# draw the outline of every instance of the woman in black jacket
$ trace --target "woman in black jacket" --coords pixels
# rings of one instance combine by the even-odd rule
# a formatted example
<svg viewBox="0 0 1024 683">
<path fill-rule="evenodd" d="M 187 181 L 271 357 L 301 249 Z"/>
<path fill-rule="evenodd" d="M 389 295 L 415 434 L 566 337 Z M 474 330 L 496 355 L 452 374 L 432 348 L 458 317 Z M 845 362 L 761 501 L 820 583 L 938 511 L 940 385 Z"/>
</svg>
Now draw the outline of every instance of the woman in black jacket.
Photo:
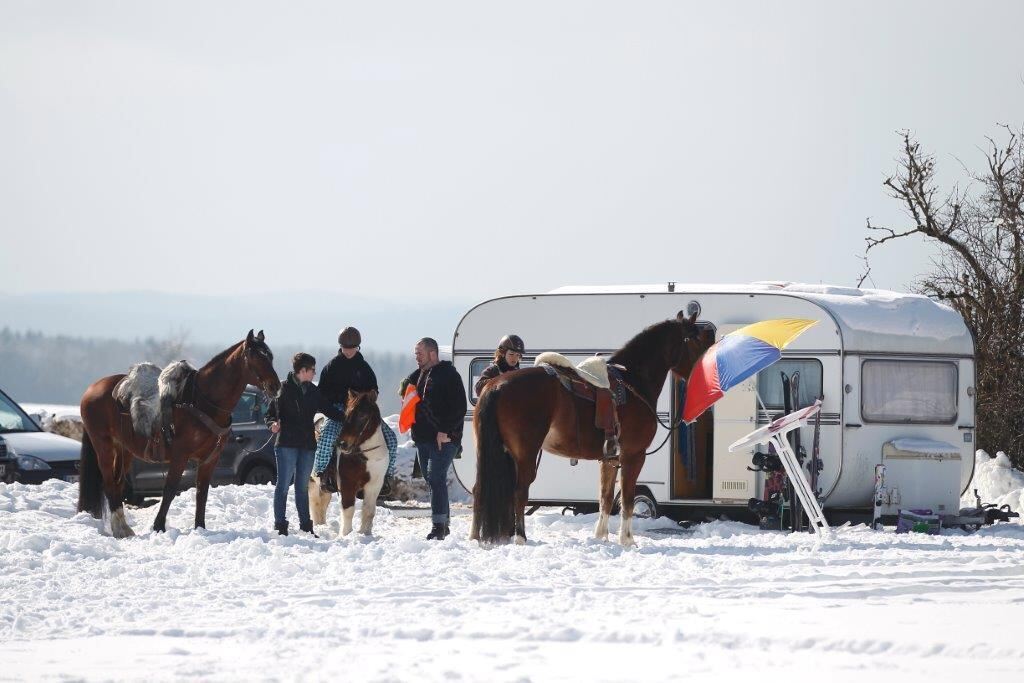
<svg viewBox="0 0 1024 683">
<path fill-rule="evenodd" d="M 314 357 L 306 353 L 297 353 L 293 359 L 293 370 L 282 384 L 280 393 L 272 402 L 266 416 L 266 422 L 277 436 L 275 451 L 277 478 L 274 499 L 275 530 L 282 535 L 288 535 L 288 522 L 286 516 L 286 504 L 288 489 L 294 481 L 295 502 L 302 531 L 313 533 L 313 527 L 309 512 L 309 502 L 307 488 L 312 469 L 316 444 L 313 422 L 315 414 L 322 408 L 318 387 L 311 383 L 316 374 L 316 362 Z M 343 415 L 329 406 L 322 411 L 334 419 L 343 419 Z"/>
<path fill-rule="evenodd" d="M 520 368 L 520 361 L 525 351 L 524 341 L 517 335 L 511 334 L 505 336 L 500 340 L 494 356 L 493 362 L 484 369 L 474 387 L 476 395 L 480 395 L 488 381 L 500 375 Z"/>
</svg>

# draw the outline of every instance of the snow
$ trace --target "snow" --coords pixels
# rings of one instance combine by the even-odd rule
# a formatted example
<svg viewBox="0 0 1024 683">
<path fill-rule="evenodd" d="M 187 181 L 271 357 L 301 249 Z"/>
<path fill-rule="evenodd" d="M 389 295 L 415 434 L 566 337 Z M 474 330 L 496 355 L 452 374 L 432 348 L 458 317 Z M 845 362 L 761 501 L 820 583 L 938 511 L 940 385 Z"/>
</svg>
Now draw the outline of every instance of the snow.
<svg viewBox="0 0 1024 683">
<path fill-rule="evenodd" d="M 940 455 L 945 454 L 952 454 L 957 455 L 961 452 L 959 448 L 948 443 L 930 439 L 906 437 L 896 439 L 892 441 L 893 446 L 898 451 Z"/>
<path fill-rule="evenodd" d="M 456 504 L 451 537 L 440 544 L 425 541 L 430 519 L 379 509 L 373 538 L 336 538 L 336 501 L 329 512 L 332 526 L 317 539 L 307 536 L 278 537 L 271 532 L 271 486 L 225 486 L 211 490 L 205 530 L 192 530 L 194 491 L 185 491 L 173 502 L 165 535 L 148 531 L 157 508 L 128 508 L 127 515 L 139 536 L 118 541 L 102 533 L 103 523 L 75 511 L 76 485 L 52 481 L 39 486 L 0 485 L 0 635 L 4 659 L 0 679 L 303 680 L 578 680 L 733 680 L 791 675 L 833 681 L 913 681 L 974 680 L 990 675 L 1017 677 L 1024 652 L 1016 627 L 1024 618 L 1024 525 L 1004 524 L 972 534 L 947 530 L 940 536 L 875 532 L 863 526 L 838 528 L 832 541 L 768 532 L 727 520 L 703 524 L 687 532 L 665 519 L 636 521 L 637 548 L 592 540 L 593 516 L 561 516 L 558 510 L 542 510 L 527 519 L 530 544 L 486 549 L 468 540 L 468 508 Z M 985 455 L 977 483 L 1000 492 L 1024 478 Z"/>
<path fill-rule="evenodd" d="M 23 403 L 19 405 L 29 416 L 34 418 L 45 430 L 46 426 L 55 420 L 69 420 L 81 422 L 80 409 L 79 405 L 41 404 Z"/>
<path fill-rule="evenodd" d="M 976 451 L 974 476 L 961 501 L 961 507 L 974 507 L 976 503 L 974 492 L 976 488 L 983 503 L 993 503 L 1000 506 L 1007 503 L 1013 511 L 1024 514 L 1024 472 L 1012 468 L 1009 458 L 1004 452 L 1000 451 L 993 457 L 983 450 Z"/>
</svg>

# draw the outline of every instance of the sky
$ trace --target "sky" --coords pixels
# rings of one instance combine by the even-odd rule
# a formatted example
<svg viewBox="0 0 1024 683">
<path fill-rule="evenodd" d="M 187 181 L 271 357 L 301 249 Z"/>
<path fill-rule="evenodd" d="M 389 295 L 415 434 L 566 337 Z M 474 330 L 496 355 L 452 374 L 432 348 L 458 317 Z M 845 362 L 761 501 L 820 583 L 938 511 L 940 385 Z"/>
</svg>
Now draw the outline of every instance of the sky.
<svg viewBox="0 0 1024 683">
<path fill-rule="evenodd" d="M 538 292 L 569 284 L 783 280 L 854 285 L 861 273 L 865 218 L 899 226 L 907 220 L 881 184 L 895 168 L 901 129 L 909 128 L 937 158 L 943 183 L 951 183 L 983 165 L 984 136 L 1024 123 L 1024 51 L 1020 47 L 1024 2 L 517 2 L 31 2 L 0 0 L 0 294 L 147 291 L 215 295 L 324 291 L 359 299 L 464 305 L 507 293 Z M 874 253 L 869 285 L 905 291 L 930 266 L 930 246 L 906 239 Z"/>
</svg>

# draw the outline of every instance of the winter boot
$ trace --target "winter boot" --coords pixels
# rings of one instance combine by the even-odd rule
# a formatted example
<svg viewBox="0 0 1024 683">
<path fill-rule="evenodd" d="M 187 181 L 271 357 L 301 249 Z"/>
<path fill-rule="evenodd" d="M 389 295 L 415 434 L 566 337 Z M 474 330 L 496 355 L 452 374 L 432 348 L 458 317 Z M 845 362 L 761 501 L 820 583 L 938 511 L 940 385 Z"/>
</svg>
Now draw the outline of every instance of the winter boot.
<svg viewBox="0 0 1024 683">
<path fill-rule="evenodd" d="M 283 521 L 285 522 L 275 523 L 274 527 L 278 534 L 284 536 L 288 536 L 288 521 Z"/>
<path fill-rule="evenodd" d="M 303 532 L 307 532 L 315 538 L 320 538 L 313 532 L 313 524 L 311 520 L 309 520 L 304 522 L 300 522 L 300 530 Z"/>
<path fill-rule="evenodd" d="M 431 531 L 426 540 L 444 540 L 447 534 L 447 525 L 440 523 L 434 523 Z"/>
</svg>

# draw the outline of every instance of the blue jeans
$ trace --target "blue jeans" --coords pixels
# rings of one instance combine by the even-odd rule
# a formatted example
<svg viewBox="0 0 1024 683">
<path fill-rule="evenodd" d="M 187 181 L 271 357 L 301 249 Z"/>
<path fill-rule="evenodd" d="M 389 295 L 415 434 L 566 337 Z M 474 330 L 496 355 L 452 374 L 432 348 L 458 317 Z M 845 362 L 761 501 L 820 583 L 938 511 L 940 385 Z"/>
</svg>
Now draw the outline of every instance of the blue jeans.
<svg viewBox="0 0 1024 683">
<path fill-rule="evenodd" d="M 436 442 L 416 443 L 422 473 L 431 490 L 431 501 L 432 523 L 448 524 L 450 517 L 450 511 L 448 493 L 447 474 L 458 448 L 457 444 L 449 442 L 445 444 L 439 450 Z"/>
<path fill-rule="evenodd" d="M 309 449 L 292 448 L 276 446 L 275 451 L 275 460 L 277 468 L 277 479 L 274 496 L 274 510 L 275 524 L 279 524 L 287 521 L 286 510 L 287 495 L 289 486 L 294 482 L 295 501 L 300 523 L 304 524 L 311 521 L 309 511 L 308 484 L 312 469 L 315 450 Z"/>
</svg>

